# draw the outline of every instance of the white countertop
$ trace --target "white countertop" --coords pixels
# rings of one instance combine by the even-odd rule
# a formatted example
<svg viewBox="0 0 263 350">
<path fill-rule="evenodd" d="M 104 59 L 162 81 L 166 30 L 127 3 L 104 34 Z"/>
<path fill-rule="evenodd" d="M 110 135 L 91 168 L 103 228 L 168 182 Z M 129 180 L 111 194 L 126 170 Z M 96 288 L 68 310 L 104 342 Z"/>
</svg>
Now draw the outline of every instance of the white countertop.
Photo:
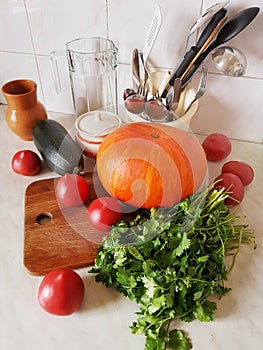
<svg viewBox="0 0 263 350">
<path fill-rule="evenodd" d="M 92 349 L 139 350 L 144 348 L 144 337 L 130 334 L 129 324 L 137 317 L 133 314 L 138 308 L 136 304 L 114 291 L 96 283 L 93 275 L 87 273 L 87 267 L 77 270 L 84 280 L 86 291 L 84 301 L 80 310 L 71 316 L 65 317 L 52 316 L 40 308 L 37 301 L 37 290 L 42 277 L 31 276 L 25 269 L 23 265 L 24 207 L 24 192 L 28 184 L 38 179 L 52 177 L 53 173 L 44 168 L 40 174 L 33 177 L 24 177 L 16 174 L 11 170 L 10 163 L 13 154 L 19 149 L 35 149 L 33 143 L 21 141 L 8 129 L 4 116 L 6 106 L 0 106 L 0 137 L 1 143 L 0 200 L 0 307 L 1 313 L 0 336 L 0 350 L 30 350 L 34 349 L 45 350 L 71 349 L 82 350 Z M 255 170 L 255 178 L 253 183 L 247 187 L 244 200 L 237 210 L 247 216 L 247 221 L 255 230 L 257 249 L 253 251 L 252 247 L 242 247 L 235 266 L 228 281 L 232 291 L 219 301 L 214 322 L 206 323 L 195 321 L 189 324 L 178 322 L 177 327 L 186 331 L 191 339 L 195 350 L 261 350 L 263 342 L 262 322 L 263 306 L 262 298 L 263 292 L 263 217 L 262 212 L 263 186 L 263 144 L 251 143 L 232 140 L 232 153 L 226 160 L 234 159 L 248 162 Z M 59 120 L 68 130 L 73 124 L 73 116 L 49 113 L 49 118 Z M 209 163 L 209 171 L 211 178 L 219 174 L 223 162 Z M 200 140 L 204 137 L 199 135 Z"/>
</svg>

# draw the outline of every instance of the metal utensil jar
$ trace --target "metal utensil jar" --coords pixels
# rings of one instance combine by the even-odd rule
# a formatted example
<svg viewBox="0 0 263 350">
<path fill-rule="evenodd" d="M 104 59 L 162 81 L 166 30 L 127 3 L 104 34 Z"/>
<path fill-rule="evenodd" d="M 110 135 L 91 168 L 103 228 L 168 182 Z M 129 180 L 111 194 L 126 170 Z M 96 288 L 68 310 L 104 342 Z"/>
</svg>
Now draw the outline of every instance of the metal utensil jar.
<svg viewBox="0 0 263 350">
<path fill-rule="evenodd" d="M 118 104 L 117 95 L 117 54 L 118 50 L 112 41 L 108 39 L 97 37 L 92 37 L 88 38 L 78 38 L 67 43 L 66 46 L 66 53 L 70 78 L 71 88 L 75 113 L 78 116 L 84 113 L 102 108 L 108 107 L 112 112 L 117 113 L 116 109 Z M 58 68 L 58 56 L 63 52 L 55 51 L 50 54 L 54 79 L 57 92 L 60 93 L 62 89 L 62 85 Z"/>
</svg>

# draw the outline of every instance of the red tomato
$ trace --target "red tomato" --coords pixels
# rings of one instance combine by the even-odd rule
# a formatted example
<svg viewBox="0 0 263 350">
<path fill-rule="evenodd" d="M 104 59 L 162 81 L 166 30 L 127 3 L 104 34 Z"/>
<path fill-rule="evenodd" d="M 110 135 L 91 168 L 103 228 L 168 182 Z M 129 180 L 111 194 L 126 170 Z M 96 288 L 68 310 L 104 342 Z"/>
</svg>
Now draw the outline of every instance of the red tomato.
<svg viewBox="0 0 263 350">
<path fill-rule="evenodd" d="M 222 173 L 228 172 L 226 173 L 232 173 L 238 176 L 242 182 L 244 186 L 248 185 L 249 184 L 253 181 L 254 177 L 254 171 L 252 167 L 246 163 L 245 162 L 237 161 L 230 161 L 226 163 L 225 163 L 222 168 Z"/>
<path fill-rule="evenodd" d="M 111 226 L 115 224 L 121 219 L 122 215 L 121 211 L 121 207 L 119 203 L 115 198 L 109 197 L 101 197 L 96 199 L 89 205 L 87 210 L 88 212 L 88 216 L 90 224 L 96 229 L 103 232 L 110 232 Z"/>
<path fill-rule="evenodd" d="M 245 192 L 244 187 L 240 179 L 237 175 L 230 173 L 223 173 L 216 178 L 215 181 L 220 180 L 215 184 L 215 188 L 219 189 L 223 187 L 228 191 L 230 192 L 229 197 L 225 199 L 225 204 L 228 205 L 236 205 L 240 203 L 243 200 Z"/>
<path fill-rule="evenodd" d="M 82 204 L 87 200 L 88 196 L 88 184 L 86 180 L 81 176 L 77 174 L 66 174 L 60 178 L 57 183 L 56 188 L 56 193 L 58 201 L 67 207 L 73 207 L 78 206 Z"/>
<path fill-rule="evenodd" d="M 41 166 L 41 160 L 37 153 L 33 151 L 29 150 L 20 150 L 13 155 L 11 162 L 11 166 L 14 171 L 15 172 L 24 176 L 31 176 L 35 175 L 40 172 Z"/>
<path fill-rule="evenodd" d="M 219 133 L 215 133 L 208 135 L 204 140 L 202 144 L 202 145 L 206 154 L 207 159 L 214 162 L 219 161 L 225 158 L 230 154 L 231 150 L 231 143 L 227 136 L 224 135 Z"/>
<path fill-rule="evenodd" d="M 60 316 L 64 316 L 69 315 L 73 313 L 79 309 L 82 303 L 84 295 L 84 285 L 83 281 L 79 275 L 75 271 L 68 269 L 55 269 L 45 275 L 40 284 L 38 291 L 38 301 L 41 307 L 46 311 L 51 314 Z"/>
</svg>

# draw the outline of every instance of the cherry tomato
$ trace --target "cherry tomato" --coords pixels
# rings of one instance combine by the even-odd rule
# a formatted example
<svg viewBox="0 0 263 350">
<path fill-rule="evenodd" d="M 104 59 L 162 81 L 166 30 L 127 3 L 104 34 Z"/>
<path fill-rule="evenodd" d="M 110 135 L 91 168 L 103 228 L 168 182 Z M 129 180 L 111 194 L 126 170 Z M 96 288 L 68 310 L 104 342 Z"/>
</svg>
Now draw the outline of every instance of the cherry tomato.
<svg viewBox="0 0 263 350">
<path fill-rule="evenodd" d="M 215 184 L 215 188 L 219 189 L 223 187 L 230 193 L 228 197 L 224 201 L 226 205 L 237 205 L 242 202 L 245 193 L 244 186 L 241 181 L 239 177 L 237 175 L 230 173 L 222 173 L 222 174 L 218 176 L 215 180 L 215 181 L 219 181 Z"/>
<path fill-rule="evenodd" d="M 225 158 L 230 154 L 231 150 L 231 143 L 227 136 L 223 134 L 219 133 L 215 133 L 208 135 L 204 140 L 202 144 L 202 145 L 206 154 L 207 159 L 214 162 L 219 161 Z"/>
<path fill-rule="evenodd" d="M 227 173 L 232 173 L 238 176 L 242 182 L 244 186 L 246 186 L 252 182 L 254 178 L 254 171 L 252 167 L 246 163 L 245 162 L 237 161 L 230 161 L 226 163 L 225 163 L 222 168 L 222 173 L 229 172 Z"/>
<path fill-rule="evenodd" d="M 84 284 L 82 279 L 75 271 L 68 269 L 55 269 L 45 275 L 40 284 L 38 291 L 38 301 L 41 307 L 46 311 L 51 314 L 60 316 L 64 316 L 69 315 L 73 313 L 79 309 L 82 303 L 84 295 Z"/>
<path fill-rule="evenodd" d="M 78 206 L 82 204 L 87 200 L 88 196 L 88 184 L 86 180 L 81 176 L 77 174 L 66 174 L 60 178 L 57 183 L 56 188 L 56 193 L 58 201 L 67 207 L 73 207 Z"/>
<path fill-rule="evenodd" d="M 20 150 L 13 155 L 11 162 L 11 166 L 14 172 L 21 175 L 26 176 L 31 176 L 35 175 L 40 172 L 41 166 L 41 160 L 37 153 L 33 151 L 29 150 Z"/>
<path fill-rule="evenodd" d="M 101 197 L 96 199 L 89 205 L 87 209 L 88 213 L 88 218 L 91 225 L 96 229 L 103 232 L 110 232 L 111 226 L 115 224 L 121 219 L 122 215 L 121 211 L 121 207 L 118 201 L 111 197 Z"/>
</svg>

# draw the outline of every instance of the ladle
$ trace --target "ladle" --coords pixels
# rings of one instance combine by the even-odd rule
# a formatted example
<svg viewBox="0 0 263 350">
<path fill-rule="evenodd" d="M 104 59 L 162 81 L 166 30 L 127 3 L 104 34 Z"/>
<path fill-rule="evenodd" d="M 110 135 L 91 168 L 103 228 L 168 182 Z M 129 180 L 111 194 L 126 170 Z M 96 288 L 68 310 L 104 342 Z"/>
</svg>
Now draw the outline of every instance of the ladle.
<svg viewBox="0 0 263 350">
<path fill-rule="evenodd" d="M 201 64 L 208 55 L 212 51 L 219 46 L 225 43 L 234 37 L 238 34 L 249 25 L 259 12 L 259 7 L 250 7 L 238 13 L 222 27 L 218 33 L 216 38 L 206 49 L 200 56 L 183 81 L 184 86 L 191 78 Z"/>
<path fill-rule="evenodd" d="M 247 61 L 245 56 L 239 49 L 232 46 L 221 46 L 212 52 L 212 59 L 217 69 L 225 74 L 225 75 L 235 77 L 239 77 L 245 74 L 247 63 Z"/>
</svg>

